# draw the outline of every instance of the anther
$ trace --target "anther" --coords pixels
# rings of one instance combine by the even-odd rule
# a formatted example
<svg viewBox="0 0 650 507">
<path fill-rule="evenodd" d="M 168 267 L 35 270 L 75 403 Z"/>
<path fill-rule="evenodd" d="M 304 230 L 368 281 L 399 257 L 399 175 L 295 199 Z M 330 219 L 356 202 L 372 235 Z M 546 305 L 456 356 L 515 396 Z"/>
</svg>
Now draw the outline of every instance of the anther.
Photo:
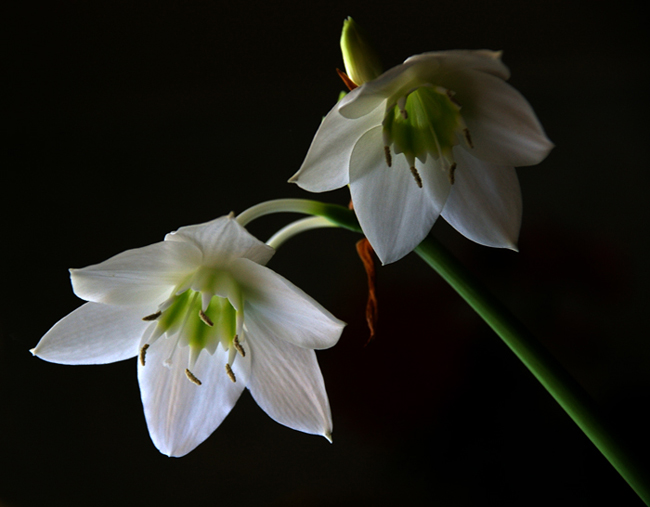
<svg viewBox="0 0 650 507">
<path fill-rule="evenodd" d="M 390 147 L 388 146 L 384 146 L 384 149 L 386 160 L 388 167 L 391 167 L 392 165 L 392 157 L 390 151 Z"/>
<path fill-rule="evenodd" d="M 146 316 L 141 319 L 144 321 L 153 321 L 157 319 L 163 313 L 160 311 L 158 311 L 153 314 Z"/>
<path fill-rule="evenodd" d="M 460 108 L 461 106 L 461 104 L 455 98 L 455 94 L 454 92 L 450 90 L 446 90 L 446 94 L 449 100 L 455 105 Z"/>
<path fill-rule="evenodd" d="M 185 372 L 186 375 L 189 380 L 195 384 L 199 386 L 203 384 L 202 383 L 189 369 L 186 369 Z"/>
<path fill-rule="evenodd" d="M 199 312 L 199 316 L 202 321 L 207 325 L 211 327 L 215 326 L 214 325 L 210 318 L 202 311 L 204 310 L 200 310 Z"/>
<path fill-rule="evenodd" d="M 245 351 L 239 341 L 238 335 L 235 335 L 234 339 L 233 340 L 233 345 L 239 354 L 243 357 L 245 357 Z"/>
<path fill-rule="evenodd" d="M 452 163 L 449 169 L 449 174 L 448 172 L 450 184 L 452 184 L 452 186 L 455 182 L 455 171 L 457 166 L 456 162 Z"/>
<path fill-rule="evenodd" d="M 469 130 L 466 128 L 464 128 L 463 131 L 464 136 L 467 143 L 470 148 L 474 148 L 470 134 Z"/>
<path fill-rule="evenodd" d="M 415 179 L 416 183 L 420 189 L 421 188 L 423 187 L 422 180 L 415 166 L 411 166 L 410 169 L 412 174 Z"/>
<path fill-rule="evenodd" d="M 149 344 L 144 344 L 140 351 L 139 355 L 139 359 L 142 366 L 145 366 L 145 360 L 146 352 L 149 347 Z"/>
<path fill-rule="evenodd" d="M 226 362 L 225 368 L 228 376 L 232 382 L 236 382 L 236 378 L 234 373 L 232 370 L 231 366 L 227 363 Z"/>
</svg>

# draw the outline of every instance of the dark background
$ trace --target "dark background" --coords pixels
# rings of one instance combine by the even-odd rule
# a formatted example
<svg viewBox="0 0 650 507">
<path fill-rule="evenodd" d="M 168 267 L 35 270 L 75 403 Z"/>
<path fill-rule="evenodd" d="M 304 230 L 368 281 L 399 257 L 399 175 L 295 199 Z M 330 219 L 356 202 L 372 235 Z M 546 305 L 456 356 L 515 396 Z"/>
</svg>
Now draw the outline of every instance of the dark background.
<svg viewBox="0 0 650 507">
<path fill-rule="evenodd" d="M 165 233 L 278 197 L 312 197 L 347 204 L 347 189 L 315 197 L 285 182 L 299 167 L 319 123 L 343 87 L 334 70 L 342 65 L 338 41 L 343 19 L 350 14 L 371 33 L 387 69 L 415 53 L 443 49 L 502 49 L 513 76 L 510 82 L 530 100 L 556 148 L 542 165 L 519 170 L 524 199 L 524 219 L 519 254 L 477 246 L 439 222 L 433 232 L 502 299 L 599 403 L 642 456 L 649 456 L 650 347 L 648 343 L 648 130 L 647 17 L 633 2 L 469 1 L 442 2 L 407 0 L 400 2 L 89 2 L 77 1 L 27 2 L 6 16 L 9 91 L 3 96 L 5 149 L 3 250 L 5 256 L 0 351 L 0 507 L 97 505 L 441 505 L 642 505 L 636 496 L 507 348 L 421 260 L 413 255 L 379 270 L 380 324 L 376 340 L 365 348 L 365 275 L 353 248 L 358 236 L 338 229 L 307 233 L 285 245 L 269 264 L 349 323 L 338 346 L 319 353 L 334 416 L 334 444 L 284 428 L 265 415 L 246 393 L 220 428 L 196 450 L 180 460 L 161 456 L 149 440 L 140 402 L 134 360 L 104 366 L 72 367 L 45 363 L 28 353 L 50 326 L 80 304 L 70 290 L 67 269 L 96 263 L 124 250 L 160 241 Z M 264 240 L 291 216 L 259 219 L 250 229 Z"/>
</svg>

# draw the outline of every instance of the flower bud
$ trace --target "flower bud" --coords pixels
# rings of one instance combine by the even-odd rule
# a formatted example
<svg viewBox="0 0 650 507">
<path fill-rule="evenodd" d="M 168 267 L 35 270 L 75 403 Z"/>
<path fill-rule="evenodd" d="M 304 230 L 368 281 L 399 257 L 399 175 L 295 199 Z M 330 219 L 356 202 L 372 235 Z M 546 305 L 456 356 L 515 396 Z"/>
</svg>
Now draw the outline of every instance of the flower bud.
<svg viewBox="0 0 650 507">
<path fill-rule="evenodd" d="M 359 86 L 378 77 L 382 72 L 382 66 L 379 57 L 370 43 L 365 33 L 355 21 L 350 16 L 344 23 L 340 43 L 346 72 L 349 78 L 358 86 Z"/>
</svg>

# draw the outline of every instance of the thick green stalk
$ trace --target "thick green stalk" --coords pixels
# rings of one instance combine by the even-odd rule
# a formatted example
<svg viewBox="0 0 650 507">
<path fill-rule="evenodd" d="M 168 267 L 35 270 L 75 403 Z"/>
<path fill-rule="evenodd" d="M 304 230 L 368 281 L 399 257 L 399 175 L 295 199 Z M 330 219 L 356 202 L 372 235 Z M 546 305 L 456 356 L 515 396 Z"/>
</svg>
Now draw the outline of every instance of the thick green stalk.
<svg viewBox="0 0 650 507">
<path fill-rule="evenodd" d="M 430 235 L 414 251 L 431 267 L 438 272 L 502 339 L 560 405 L 646 504 L 650 507 L 650 472 L 622 442 L 607 424 L 603 415 L 588 394 L 564 369 L 560 364 L 498 300 L 438 242 Z M 324 217 L 338 226 L 357 232 L 361 232 L 355 213 L 341 206 L 303 200 L 295 199 L 266 203 L 251 211 L 251 217 L 279 211 L 300 212 Z"/>
<path fill-rule="evenodd" d="M 570 376 L 550 353 L 528 332 L 508 310 L 439 243 L 430 235 L 415 250 L 418 255 L 447 281 L 502 339 L 553 397 L 628 483 L 645 503 L 650 506 L 650 474 L 607 426 L 604 418 L 590 397 L 578 383 Z"/>
</svg>

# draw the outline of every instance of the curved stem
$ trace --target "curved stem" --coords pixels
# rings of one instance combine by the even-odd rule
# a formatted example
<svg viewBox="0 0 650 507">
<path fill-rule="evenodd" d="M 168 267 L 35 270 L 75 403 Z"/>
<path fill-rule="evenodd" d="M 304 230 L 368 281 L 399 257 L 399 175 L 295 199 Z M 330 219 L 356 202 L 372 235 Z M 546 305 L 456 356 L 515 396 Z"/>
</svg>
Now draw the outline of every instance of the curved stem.
<svg viewBox="0 0 650 507">
<path fill-rule="evenodd" d="M 296 235 L 309 230 L 328 227 L 338 227 L 338 225 L 323 217 L 318 216 L 316 217 L 310 217 L 298 220 L 289 224 L 274 234 L 266 243 L 273 248 L 277 250 L 285 241 Z"/>
<path fill-rule="evenodd" d="M 606 424 L 604 417 L 590 397 L 584 390 L 563 368 L 559 363 L 518 321 L 508 310 L 439 243 L 429 235 L 415 250 L 420 257 L 443 277 L 503 340 L 560 405 L 647 505 L 650 505 L 650 475 L 633 454 Z"/>
<path fill-rule="evenodd" d="M 646 504 L 650 507 L 650 473 L 635 455 L 609 427 L 604 416 L 587 393 L 564 369 L 560 364 L 516 318 L 432 236 L 428 237 L 414 250 L 426 263 L 441 275 L 499 336 L 539 381 Z M 243 225 L 262 215 L 283 211 L 304 213 L 323 217 L 333 224 L 357 232 L 362 232 L 354 212 L 341 206 L 300 199 L 283 199 L 254 206 L 240 215 L 237 220 Z M 294 223 L 288 227 L 301 227 Z"/>
<path fill-rule="evenodd" d="M 260 203 L 249 208 L 237 216 L 236 219 L 240 225 L 245 226 L 253 220 L 262 216 L 275 213 L 286 212 L 300 213 L 323 217 L 329 220 L 332 224 L 358 232 L 362 232 L 353 212 L 342 206 L 333 204 L 323 203 L 319 201 L 304 199 L 278 199 Z"/>
</svg>

